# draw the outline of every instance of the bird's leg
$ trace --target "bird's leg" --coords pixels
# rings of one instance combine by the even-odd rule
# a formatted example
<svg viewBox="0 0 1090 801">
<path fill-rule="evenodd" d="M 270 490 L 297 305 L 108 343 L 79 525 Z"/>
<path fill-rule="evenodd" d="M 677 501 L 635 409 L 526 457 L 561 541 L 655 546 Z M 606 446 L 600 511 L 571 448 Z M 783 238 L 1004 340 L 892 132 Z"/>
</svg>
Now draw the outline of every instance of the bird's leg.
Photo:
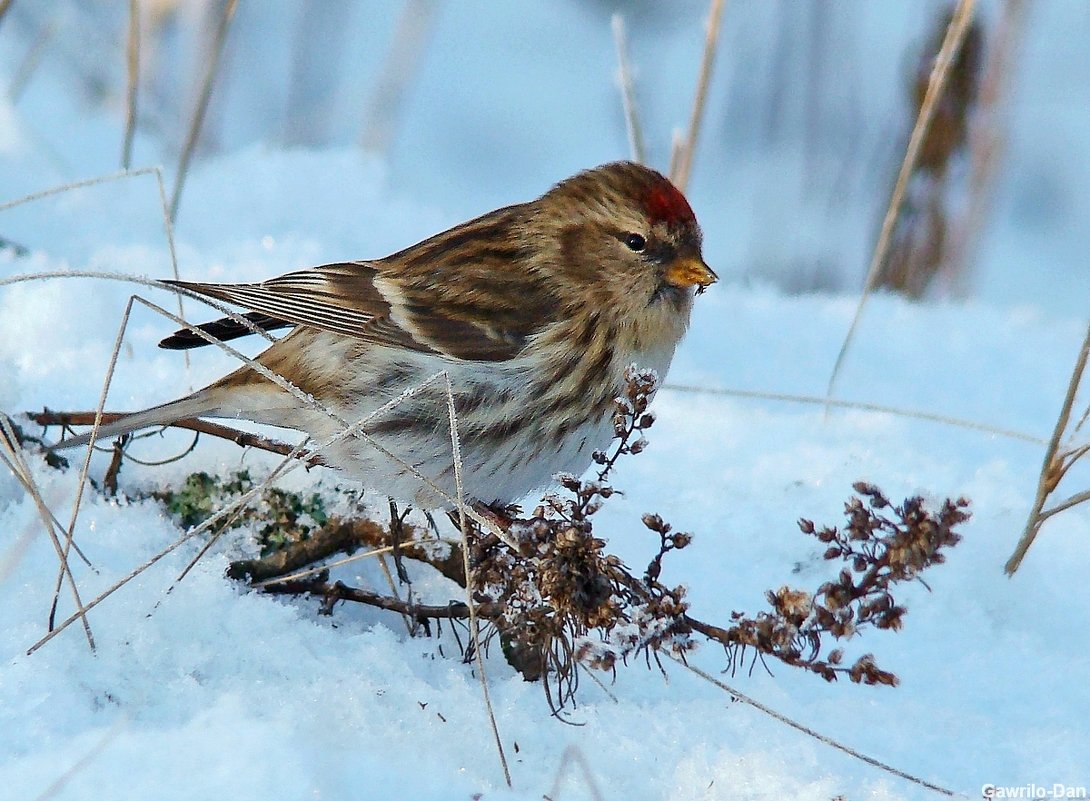
<svg viewBox="0 0 1090 801">
<path fill-rule="evenodd" d="M 398 578 L 402 584 L 411 585 L 411 581 L 404 566 L 400 547 L 404 534 L 404 522 L 405 518 L 411 510 L 411 506 L 402 513 L 399 512 L 396 502 L 393 497 L 389 498 L 391 543 L 392 553 Z"/>
<path fill-rule="evenodd" d="M 504 531 L 508 530 L 521 514 L 521 507 L 515 504 L 503 504 L 499 502 L 488 504 L 478 501 L 472 503 L 474 510 L 494 523 Z"/>
<path fill-rule="evenodd" d="M 502 531 L 506 533 L 521 513 L 521 509 L 516 505 L 506 505 L 498 503 L 489 504 L 479 501 L 473 501 L 470 505 L 477 514 Z M 482 544 L 486 545 L 499 540 L 496 536 L 480 529 L 478 535 Z M 449 518 L 455 527 L 460 529 L 460 517 L 456 509 L 447 512 Z"/>
<path fill-rule="evenodd" d="M 424 513 L 426 519 L 432 532 L 437 538 L 441 536 L 436 522 L 434 517 L 430 511 L 425 510 Z"/>
</svg>

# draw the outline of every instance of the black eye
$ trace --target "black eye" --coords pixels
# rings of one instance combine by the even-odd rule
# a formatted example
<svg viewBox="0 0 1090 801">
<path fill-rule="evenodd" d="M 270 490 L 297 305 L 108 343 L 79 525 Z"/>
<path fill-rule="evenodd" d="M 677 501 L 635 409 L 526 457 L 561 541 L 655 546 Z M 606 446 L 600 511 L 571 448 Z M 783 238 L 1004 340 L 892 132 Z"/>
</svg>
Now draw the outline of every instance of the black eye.
<svg viewBox="0 0 1090 801">
<path fill-rule="evenodd" d="M 637 233 L 631 233 L 626 236 L 624 241 L 626 246 L 631 250 L 635 252 L 642 252 L 645 248 L 647 243 L 644 237 Z"/>
</svg>

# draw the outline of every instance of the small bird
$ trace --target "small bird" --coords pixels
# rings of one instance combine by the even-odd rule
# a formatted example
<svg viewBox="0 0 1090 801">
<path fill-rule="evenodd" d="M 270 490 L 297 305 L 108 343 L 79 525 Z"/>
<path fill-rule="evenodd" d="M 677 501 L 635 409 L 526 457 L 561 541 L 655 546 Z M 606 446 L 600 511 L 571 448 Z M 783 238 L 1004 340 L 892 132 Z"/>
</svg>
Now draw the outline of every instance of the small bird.
<svg viewBox="0 0 1090 801">
<path fill-rule="evenodd" d="M 701 257 L 701 230 L 685 196 L 660 173 L 632 162 L 616 162 L 582 172 L 557 184 L 537 200 L 492 211 L 382 259 L 330 264 L 250 284 L 168 283 L 244 309 L 249 326 L 227 317 L 197 327 L 223 342 L 260 331 L 294 328 L 255 359 L 333 413 L 314 408 L 248 365 L 186 397 L 129 415 L 97 431 L 100 438 L 197 417 L 237 418 L 301 431 L 321 444 L 442 370 L 449 378 L 459 433 L 465 498 L 488 504 L 509 504 L 550 483 L 557 472 L 580 474 L 611 438 L 613 399 L 622 393 L 624 368 L 633 363 L 664 376 L 689 322 L 694 295 L 718 279 Z M 451 508 L 455 490 L 446 380 L 435 381 L 362 425 L 366 437 L 347 436 L 321 453 L 324 460 L 397 500 L 426 509 Z M 185 349 L 209 344 L 202 336 L 184 328 L 161 342 L 160 348 Z M 59 442 L 61 448 L 87 444 L 89 434 Z"/>
</svg>

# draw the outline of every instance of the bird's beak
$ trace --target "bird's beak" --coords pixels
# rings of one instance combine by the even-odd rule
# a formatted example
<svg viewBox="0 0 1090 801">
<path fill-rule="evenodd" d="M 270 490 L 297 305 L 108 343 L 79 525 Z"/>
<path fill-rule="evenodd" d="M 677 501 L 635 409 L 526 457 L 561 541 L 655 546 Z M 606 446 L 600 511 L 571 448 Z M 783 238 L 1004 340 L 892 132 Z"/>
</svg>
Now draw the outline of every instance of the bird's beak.
<svg viewBox="0 0 1090 801">
<path fill-rule="evenodd" d="M 702 291 L 708 286 L 716 282 L 719 277 L 698 257 L 682 257 L 675 260 L 666 270 L 665 281 L 674 286 L 681 288 L 698 287 L 698 292 Z"/>
</svg>

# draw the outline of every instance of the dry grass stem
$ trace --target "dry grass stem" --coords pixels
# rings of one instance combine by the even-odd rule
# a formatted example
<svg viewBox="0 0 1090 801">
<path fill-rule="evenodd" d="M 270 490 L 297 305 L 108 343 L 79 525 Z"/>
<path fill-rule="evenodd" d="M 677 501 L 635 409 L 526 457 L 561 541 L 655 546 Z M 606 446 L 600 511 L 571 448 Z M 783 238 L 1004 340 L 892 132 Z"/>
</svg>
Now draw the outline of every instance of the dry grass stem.
<svg viewBox="0 0 1090 801">
<path fill-rule="evenodd" d="M 124 170 L 129 170 L 131 166 L 132 146 L 136 128 L 140 57 L 140 15 L 139 0 L 129 0 L 129 22 L 126 52 L 127 89 L 126 96 L 126 118 L 125 131 L 122 149 L 121 165 Z"/>
<path fill-rule="evenodd" d="M 384 64 L 375 85 L 364 115 L 364 128 L 359 142 L 364 151 L 381 154 L 387 153 L 394 137 L 397 122 L 408 88 L 418 71 L 432 29 L 436 21 L 439 4 L 436 0 L 410 0 L 404 6 Z"/>
<path fill-rule="evenodd" d="M 581 750 L 574 746 L 569 745 L 562 754 L 550 792 L 544 798 L 550 801 L 560 801 L 564 779 L 577 768 L 582 777 L 584 787 L 589 794 L 592 801 L 601 801 L 605 798 L 598 787 L 587 759 Z"/>
<path fill-rule="evenodd" d="M 390 595 L 396 600 L 401 601 L 400 593 L 384 553 L 372 551 L 367 554 L 367 556 L 375 556 L 388 587 L 390 591 Z M 413 620 L 408 614 L 404 612 L 400 614 L 409 636 L 414 636 L 415 626 Z M 389 550 L 390 553 L 395 553 L 398 549 L 391 546 Z M 409 592 L 410 604 L 412 597 L 412 590 L 410 585 Z"/>
<path fill-rule="evenodd" d="M 41 63 L 43 57 L 57 30 L 56 21 L 52 21 L 42 29 L 37 38 L 15 71 L 7 89 L 7 95 L 12 105 L 16 105 Z"/>
<path fill-rule="evenodd" d="M 92 442 L 88 444 L 80 470 L 68 525 L 64 528 L 65 540 L 62 558 L 62 568 L 58 575 L 54 591 L 53 608 L 56 609 L 62 578 L 68 567 L 68 558 L 73 542 L 75 528 L 89 474 L 91 459 L 94 451 L 93 444 L 94 438 L 101 425 L 101 418 L 130 316 L 133 302 L 131 297 L 123 313 L 105 375 L 92 426 Z"/>
<path fill-rule="evenodd" d="M 88 611 L 93 608 L 181 546 L 219 524 L 258 495 L 280 476 L 288 473 L 300 465 L 296 459 L 303 451 L 307 441 L 303 442 L 262 482 L 243 494 L 234 502 L 216 512 L 204 521 L 188 530 L 180 537 L 125 575 L 85 605 L 84 609 Z M 54 628 L 27 649 L 27 655 L 32 654 L 62 632 L 77 619 L 78 615 L 72 615 Z"/>
<path fill-rule="evenodd" d="M 293 445 L 254 433 L 215 423 L 202 419 L 183 419 L 169 424 L 165 427 L 193 431 L 229 441 L 243 448 L 252 448 L 283 456 L 292 451 Z M 26 415 L 38 425 L 68 427 L 93 425 L 96 413 L 92 411 L 79 411 L 71 412 L 47 410 L 40 412 L 30 412 Z M 101 424 L 108 425 L 125 417 L 128 413 L 114 412 L 102 412 Z M 308 466 L 325 466 L 325 462 L 320 455 L 314 454 L 305 460 Z M 137 463 L 144 463 L 126 453 L 126 458 Z M 169 460 L 174 461 L 176 457 Z"/>
<path fill-rule="evenodd" d="M 237 0 L 226 0 L 210 51 L 210 56 L 202 82 L 196 107 L 193 113 L 185 142 L 180 157 L 169 207 L 169 220 L 176 221 L 181 196 L 193 153 L 200 136 L 225 44 L 228 31 L 237 6 Z"/>
<path fill-rule="evenodd" d="M 371 420 L 404 402 L 441 378 L 448 381 L 448 403 L 454 404 L 449 392 L 449 378 L 442 370 L 359 420 L 351 424 L 277 374 L 181 318 L 138 296 L 131 296 L 119 332 L 119 342 L 123 335 L 132 304 L 138 302 L 197 335 L 241 361 L 300 401 L 305 406 L 326 414 L 341 426 L 340 433 L 314 446 L 307 440 L 294 447 L 281 464 L 262 484 L 160 552 L 83 607 L 80 613 L 69 617 L 31 647 L 28 654 L 39 648 L 100 602 L 181 545 L 227 517 L 254 497 L 280 475 L 289 472 L 324 450 L 348 437 L 356 437 L 364 440 L 411 473 L 467 516 L 506 542 L 510 539 L 496 524 L 462 502 L 454 499 L 413 467 L 368 436 L 362 429 Z M 0 280 L 0 286 L 46 277 L 82 276 L 127 280 L 144 285 L 186 292 L 186 290 L 150 280 L 87 271 L 80 273 L 43 273 Z M 69 542 L 79 505 L 78 496 L 69 530 Z M 101 425 L 103 397 L 95 414 L 97 422 Z M 88 467 L 92 445 L 89 444 L 83 475 Z M 104 395 L 108 390 L 111 374 L 104 383 Z M 459 459 L 456 438 L 454 458 Z M 229 312 L 233 317 L 243 320 L 240 314 Z M 111 364 L 116 361 L 118 343 Z M 223 304 L 208 303 L 215 308 Z"/>
<path fill-rule="evenodd" d="M 671 145 L 668 172 L 668 176 L 676 176 L 683 156 L 684 142 L 684 133 L 678 128 L 674 128 L 671 133 Z"/>
<path fill-rule="evenodd" d="M 849 328 L 838 354 L 828 382 L 826 395 L 832 397 L 836 380 L 859 323 L 866 302 L 874 287 L 880 271 L 888 256 L 894 226 L 898 218 L 910 177 L 913 172 L 930 125 L 945 87 L 953 64 L 972 22 L 975 0 L 959 0 L 929 78 L 926 93 L 910 137 L 869 267 L 864 286 Z"/>
<path fill-rule="evenodd" d="M 35 797 L 34 801 L 46 801 L 57 796 L 64 789 L 74 776 L 94 761 L 121 733 L 129 723 L 129 717 L 123 714 L 102 736 L 89 750 L 55 779 L 42 793 Z"/>
<path fill-rule="evenodd" d="M 303 570 L 253 583 L 249 585 L 256 589 L 262 589 L 272 585 L 286 582 L 297 581 L 310 576 L 319 574 L 330 569 L 366 559 L 380 557 L 392 553 L 394 546 L 385 546 L 323 564 L 319 566 Z"/>
<path fill-rule="evenodd" d="M 54 187 L 28 194 L 12 200 L 0 203 L 0 212 L 31 202 L 72 191 L 128 178 L 152 174 L 159 175 L 161 181 L 161 170 L 157 167 L 148 167 L 131 170 L 124 170 L 114 173 L 82 180 Z"/>
<path fill-rule="evenodd" d="M 665 653 L 669 658 L 686 670 L 727 693 L 734 698 L 780 722 L 852 757 L 897 777 L 901 778 L 938 793 L 952 797 L 960 795 L 951 790 L 901 770 L 875 758 L 862 753 L 832 738 L 822 734 L 776 711 L 728 685 L 697 667 L 671 654 Z"/>
<path fill-rule="evenodd" d="M 611 23 L 615 43 L 618 65 L 618 78 L 631 158 L 637 163 L 647 164 L 644 139 L 636 105 L 633 72 L 629 61 L 627 39 L 623 15 L 616 13 L 612 16 Z"/>
<path fill-rule="evenodd" d="M 665 384 L 663 389 L 678 392 L 806 404 L 887 414 L 909 419 L 916 419 L 979 432 L 1042 446 L 1048 444 L 1043 438 L 1023 432 L 939 414 L 866 402 L 834 399 L 823 397 L 686 385 Z"/>
<path fill-rule="evenodd" d="M 0 212 L 31 202 L 72 191 L 130 178 L 153 174 L 157 184 L 159 201 L 163 212 L 164 227 L 173 276 L 176 281 L 180 279 L 177 255 L 162 169 L 157 166 L 134 169 L 125 169 L 119 172 L 83 180 L 29 194 L 13 200 L 0 203 Z M 73 275 L 74 273 L 40 273 L 14 278 L 18 280 L 35 280 L 62 275 Z M 100 277 L 112 275 L 129 281 L 132 277 L 113 274 L 86 272 L 87 277 Z M 185 317 L 182 294 L 177 293 L 179 316 Z M 170 288 L 158 282 L 140 282 L 146 285 Z M 189 355 L 186 351 L 185 363 L 188 370 L 189 364 Z M 14 281 L 0 279 L 0 286 Z M 265 332 L 260 333 L 271 341 Z"/>
<path fill-rule="evenodd" d="M 1088 328 L 1073 369 L 1061 409 L 1044 457 L 1034 500 L 1025 529 L 1015 549 L 1004 568 L 1006 574 L 1011 577 L 1018 569 L 1045 521 L 1050 517 L 1090 498 L 1090 493 L 1084 492 L 1072 496 L 1045 511 L 1045 504 L 1073 463 L 1087 452 L 1085 447 L 1066 451 L 1061 450 L 1061 443 L 1068 431 L 1073 406 L 1090 353 L 1090 328 Z"/>
<path fill-rule="evenodd" d="M 82 622 L 90 650 L 95 651 L 95 641 L 86 614 L 86 607 L 81 598 L 75 578 L 71 570 L 69 559 L 70 537 L 63 546 L 58 532 L 64 530 L 44 499 L 18 444 L 16 433 L 8 415 L 0 415 L 0 453 L 0 457 L 33 500 L 44 528 L 57 554 L 59 566 L 57 585 L 58 593 L 62 581 L 67 581 L 77 610 L 74 616 Z M 53 619 L 57 604 L 57 592 L 51 604 L 49 618 Z"/>
<path fill-rule="evenodd" d="M 892 231 L 888 254 L 880 267 L 872 287 L 886 287 L 914 299 L 923 298 L 940 275 L 949 276 L 948 255 L 951 243 L 951 196 L 963 190 L 964 179 L 956 166 L 969 161 L 970 134 L 977 111 L 985 46 L 983 24 L 973 20 L 952 63 L 942 95 L 938 102 L 907 183 L 905 197 Z M 909 78 L 910 91 L 906 95 L 911 104 L 911 118 L 917 118 L 927 93 L 935 53 L 940 49 L 951 20 L 950 12 L 940 11 L 929 45 L 925 45 Z"/>
<path fill-rule="evenodd" d="M 449 375 L 445 374 L 449 422 L 457 500 L 457 511 L 458 525 L 461 536 L 466 598 L 474 655 L 476 659 L 485 707 L 488 715 L 497 752 L 507 786 L 512 788 L 512 779 L 490 696 L 474 596 L 475 588 L 467 531 L 467 505 L 464 497 L 462 477 L 462 464 L 457 417 Z"/>
<path fill-rule="evenodd" d="M 969 131 L 969 148 L 968 207 L 954 225 L 950 245 L 944 259 L 942 279 L 949 285 L 965 282 L 974 245 L 978 240 L 993 202 L 997 174 L 1006 146 L 1006 122 L 1003 116 L 1018 61 L 1018 52 L 1025 36 L 1028 4 L 1025 0 L 1008 0 L 1002 4 L 995 34 L 984 65 L 975 120 Z"/>
<path fill-rule="evenodd" d="M 671 179 L 680 190 L 685 190 L 690 176 L 696 147 L 705 110 L 708 90 L 717 47 L 723 9 L 726 0 L 712 0 L 706 25 L 706 35 L 696 92 L 690 118 L 688 130 L 684 143 L 677 152 L 677 161 L 672 160 L 670 175 Z"/>
</svg>

